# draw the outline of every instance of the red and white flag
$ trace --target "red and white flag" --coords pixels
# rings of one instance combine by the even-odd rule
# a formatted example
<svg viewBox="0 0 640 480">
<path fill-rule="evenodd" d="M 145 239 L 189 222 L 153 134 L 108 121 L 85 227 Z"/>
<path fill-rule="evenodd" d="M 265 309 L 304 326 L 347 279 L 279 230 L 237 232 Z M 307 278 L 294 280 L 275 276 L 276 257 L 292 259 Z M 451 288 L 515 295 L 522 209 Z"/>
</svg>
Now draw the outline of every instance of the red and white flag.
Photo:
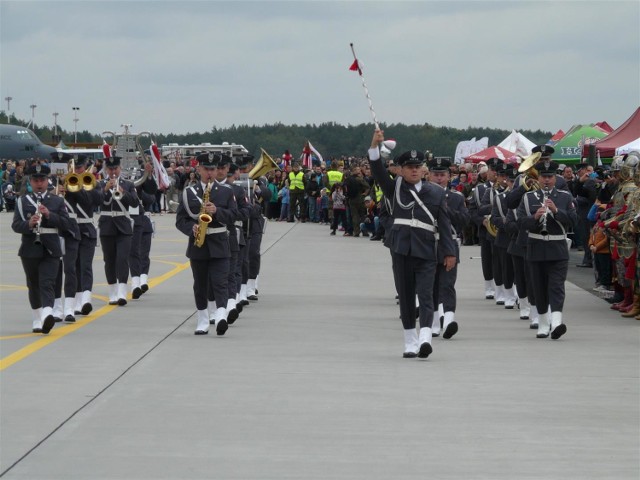
<svg viewBox="0 0 640 480">
<path fill-rule="evenodd" d="M 169 188 L 170 184 L 170 180 L 167 173 L 165 168 L 160 160 L 161 156 L 158 147 L 153 140 L 149 149 L 152 162 L 153 162 L 154 170 L 153 176 L 160 189 L 165 189 Z"/>
<path fill-rule="evenodd" d="M 302 153 L 300 157 L 303 166 L 308 168 L 312 168 L 313 164 L 313 156 L 315 156 L 320 163 L 324 162 L 321 154 L 315 149 L 311 143 L 307 140 L 304 145 Z"/>
</svg>

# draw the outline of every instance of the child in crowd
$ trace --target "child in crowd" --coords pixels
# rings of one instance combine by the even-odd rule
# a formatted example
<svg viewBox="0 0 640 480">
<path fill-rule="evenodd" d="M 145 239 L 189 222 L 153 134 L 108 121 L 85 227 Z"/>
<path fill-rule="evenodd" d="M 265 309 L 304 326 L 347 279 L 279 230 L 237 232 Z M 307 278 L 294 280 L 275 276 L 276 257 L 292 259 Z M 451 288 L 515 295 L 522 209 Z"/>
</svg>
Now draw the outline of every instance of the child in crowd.
<svg viewBox="0 0 640 480">
<path fill-rule="evenodd" d="M 333 214 L 333 222 L 330 235 L 335 235 L 337 227 L 341 222 L 343 226 L 346 226 L 346 213 L 345 196 L 342 183 L 338 182 L 332 186 Z M 346 230 L 344 236 L 352 236 Z"/>
<path fill-rule="evenodd" d="M 320 212 L 319 220 L 321 224 L 328 224 L 329 222 L 328 207 L 329 203 L 329 199 L 326 187 L 321 189 L 320 204 L 320 208 L 319 212 Z"/>
<path fill-rule="evenodd" d="M 370 196 L 366 196 L 364 201 L 366 209 L 366 214 L 363 221 L 360 226 L 363 236 L 368 237 L 371 233 L 371 235 L 375 235 L 377 233 L 379 225 L 379 219 L 377 215 L 376 203 L 372 199 Z"/>
<path fill-rule="evenodd" d="M 611 271 L 611 255 L 609 245 L 609 240 L 601 223 L 599 221 L 592 229 L 590 235 L 588 244 L 594 259 L 594 267 L 596 271 L 596 284 L 595 291 L 605 292 L 609 290 L 612 284 Z"/>
<path fill-rule="evenodd" d="M 289 213 L 290 196 L 289 185 L 289 181 L 288 179 L 284 181 L 284 185 L 280 191 L 279 191 L 278 195 L 281 199 L 281 207 L 280 216 L 277 221 L 286 221 L 288 217 Z"/>
</svg>

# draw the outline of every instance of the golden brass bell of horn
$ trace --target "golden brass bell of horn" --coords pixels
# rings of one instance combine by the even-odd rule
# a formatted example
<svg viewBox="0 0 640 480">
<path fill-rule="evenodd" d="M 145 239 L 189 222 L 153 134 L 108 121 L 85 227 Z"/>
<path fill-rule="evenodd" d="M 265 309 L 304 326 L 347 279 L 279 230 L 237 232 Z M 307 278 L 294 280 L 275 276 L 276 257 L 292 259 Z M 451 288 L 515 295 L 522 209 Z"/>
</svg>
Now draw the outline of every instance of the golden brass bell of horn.
<svg viewBox="0 0 640 480">
<path fill-rule="evenodd" d="M 248 174 L 250 179 L 254 180 L 262 176 L 271 171 L 276 170 L 281 170 L 274 160 L 271 157 L 264 149 L 261 149 L 261 154 L 259 160 L 253 168 Z"/>
<path fill-rule="evenodd" d="M 521 186 L 522 184 L 526 190 L 536 190 L 540 188 L 539 181 L 538 183 L 539 174 L 535 167 L 535 166 L 540 160 L 542 156 L 541 152 L 536 152 L 523 159 L 522 162 L 518 168 L 518 172 L 522 174 Z"/>
</svg>

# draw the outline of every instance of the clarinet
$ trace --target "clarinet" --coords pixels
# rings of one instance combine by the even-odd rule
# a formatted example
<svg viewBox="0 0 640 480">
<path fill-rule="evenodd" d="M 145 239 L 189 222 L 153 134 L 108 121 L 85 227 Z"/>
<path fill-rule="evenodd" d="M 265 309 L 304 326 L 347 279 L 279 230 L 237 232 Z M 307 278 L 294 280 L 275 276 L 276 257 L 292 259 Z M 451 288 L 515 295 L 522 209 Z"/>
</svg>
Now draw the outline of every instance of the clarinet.
<svg viewBox="0 0 640 480">
<path fill-rule="evenodd" d="M 545 207 L 545 212 L 540 218 L 541 225 L 541 229 L 540 234 L 545 236 L 548 235 L 547 224 L 547 217 L 549 213 L 549 208 L 545 205 L 548 198 L 549 193 L 549 189 L 545 188 L 542 191 L 543 196 L 542 203 Z"/>
<path fill-rule="evenodd" d="M 39 212 L 41 204 L 41 199 L 40 195 L 37 195 L 36 212 L 37 216 L 39 217 L 34 229 L 36 236 L 35 241 L 34 239 L 34 244 L 39 245 L 41 244 L 41 232 L 42 214 Z"/>
</svg>

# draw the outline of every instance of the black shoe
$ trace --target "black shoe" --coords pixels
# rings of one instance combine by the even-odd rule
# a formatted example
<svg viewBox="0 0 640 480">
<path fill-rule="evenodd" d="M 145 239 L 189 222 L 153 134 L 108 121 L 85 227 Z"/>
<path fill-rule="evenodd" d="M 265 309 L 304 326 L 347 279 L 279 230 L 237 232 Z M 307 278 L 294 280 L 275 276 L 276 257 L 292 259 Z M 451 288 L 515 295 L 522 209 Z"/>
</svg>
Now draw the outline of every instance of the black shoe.
<svg viewBox="0 0 640 480">
<path fill-rule="evenodd" d="M 200 330 L 196 330 L 194 333 L 194 335 L 207 335 L 208 333 L 208 331 Z"/>
<path fill-rule="evenodd" d="M 581 264 L 577 264 L 576 267 L 585 268 L 591 268 L 593 267 L 592 264 L 587 264 L 583 263 Z"/>
<path fill-rule="evenodd" d="M 435 338 L 439 337 L 440 335 L 440 333 L 432 333 L 432 337 Z"/>
<path fill-rule="evenodd" d="M 242 300 L 238 303 L 243 306 L 247 306 L 251 304 L 250 303 L 248 300 Z"/>
<path fill-rule="evenodd" d="M 415 358 L 419 355 L 417 353 L 413 352 L 404 352 L 403 354 L 403 358 Z"/>
<path fill-rule="evenodd" d="M 83 314 L 81 310 L 74 310 L 74 315 L 78 315 Z"/>
<path fill-rule="evenodd" d="M 365 237 L 369 237 L 369 234 L 366 232 L 362 232 L 362 236 Z"/>
<path fill-rule="evenodd" d="M 332 230 L 330 233 L 330 235 L 335 236 L 336 234 L 335 230 Z"/>
<path fill-rule="evenodd" d="M 530 329 L 537 330 L 538 328 L 538 324 L 530 324 L 529 327 Z"/>
<path fill-rule="evenodd" d="M 216 325 L 216 332 L 218 336 L 223 336 L 227 330 L 228 329 L 228 325 L 226 320 L 222 319 L 223 320 L 218 321 Z"/>
<path fill-rule="evenodd" d="M 238 314 L 242 313 L 243 309 L 243 304 L 241 303 L 237 303 L 235 309 L 237 310 Z"/>
<path fill-rule="evenodd" d="M 83 315 L 89 315 L 91 312 L 93 308 L 91 303 L 85 303 L 82 307 L 80 313 Z"/>
<path fill-rule="evenodd" d="M 144 293 L 146 292 L 150 289 L 149 288 L 148 284 L 144 284 L 140 286 L 140 288 L 143 294 Z"/>
<path fill-rule="evenodd" d="M 624 295 L 620 292 L 616 292 L 613 297 L 609 298 L 605 298 L 606 301 L 611 304 L 617 303 L 621 302 L 624 298 Z"/>
<path fill-rule="evenodd" d="M 142 294 L 143 293 L 141 288 L 139 287 L 135 287 L 132 291 L 132 299 L 139 299 Z"/>
<path fill-rule="evenodd" d="M 247 297 L 248 299 L 249 300 L 256 301 L 258 300 L 258 296 L 256 295 L 251 295 Z"/>
<path fill-rule="evenodd" d="M 52 315 L 48 315 L 43 322 L 42 331 L 43 334 L 48 334 L 56 323 L 55 319 Z"/>
<path fill-rule="evenodd" d="M 549 334 L 550 333 L 538 333 L 536 336 L 536 338 L 548 338 Z"/>
<path fill-rule="evenodd" d="M 74 323 L 76 320 L 74 316 L 72 315 L 66 315 L 64 319 L 65 322 L 70 323 Z"/>
<path fill-rule="evenodd" d="M 566 333 L 567 329 L 566 325 L 564 324 L 559 324 L 551 333 L 551 339 L 556 340 Z"/>
<path fill-rule="evenodd" d="M 117 305 L 121 306 L 125 306 L 127 304 L 127 300 L 124 298 L 119 298 L 117 302 Z"/>
<path fill-rule="evenodd" d="M 433 350 L 431 344 L 426 342 L 422 344 L 421 345 L 418 354 L 418 358 L 426 358 L 431 354 Z"/>
<path fill-rule="evenodd" d="M 359 232 L 358 234 L 351 235 L 354 237 L 359 237 L 360 236 Z"/>
<path fill-rule="evenodd" d="M 230 325 L 234 323 L 239 317 L 239 313 L 237 309 L 235 308 L 229 311 L 227 322 Z"/>
<path fill-rule="evenodd" d="M 54 318 L 54 322 L 57 323 L 63 322 L 62 321 L 63 319 L 59 317 L 52 317 Z"/>
<path fill-rule="evenodd" d="M 42 333 L 42 329 L 40 328 L 33 328 L 32 331 L 32 333 Z"/>
<path fill-rule="evenodd" d="M 457 322 L 453 321 L 447 327 L 443 334 L 443 338 L 445 339 L 449 339 L 457 333 L 458 329 L 458 327 Z"/>
</svg>

